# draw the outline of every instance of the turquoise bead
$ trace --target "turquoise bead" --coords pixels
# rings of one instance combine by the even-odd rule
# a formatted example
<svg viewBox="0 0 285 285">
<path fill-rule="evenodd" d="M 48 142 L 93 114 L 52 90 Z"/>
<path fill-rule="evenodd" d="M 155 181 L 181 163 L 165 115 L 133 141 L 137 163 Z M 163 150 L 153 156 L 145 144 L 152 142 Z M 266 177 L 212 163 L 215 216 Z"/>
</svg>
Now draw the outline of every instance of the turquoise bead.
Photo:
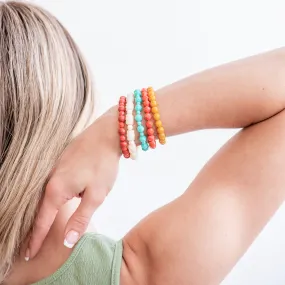
<svg viewBox="0 0 285 285">
<path fill-rule="evenodd" d="M 136 112 L 137 111 L 141 111 L 142 110 L 142 106 L 139 104 L 138 103 L 135 107 Z"/>
<path fill-rule="evenodd" d="M 136 96 L 138 97 L 135 97 L 135 102 L 137 103 L 141 103 L 142 102 L 142 98 L 140 96 Z"/>
<path fill-rule="evenodd" d="M 137 90 L 134 91 L 134 95 L 136 96 L 137 95 L 141 95 L 141 91 L 137 89 Z"/>
<path fill-rule="evenodd" d="M 140 138 L 139 139 L 142 144 L 145 144 L 147 140 L 146 136 L 140 136 Z"/>
<path fill-rule="evenodd" d="M 141 122 L 142 120 L 142 115 L 138 114 L 135 116 L 135 120 L 138 122 Z"/>
<path fill-rule="evenodd" d="M 137 130 L 139 133 L 143 133 L 144 131 L 144 127 L 141 125 L 140 124 L 137 128 Z"/>
<path fill-rule="evenodd" d="M 144 144 L 142 144 L 141 147 L 143 151 L 147 151 L 149 149 L 149 145 L 146 143 Z"/>
<path fill-rule="evenodd" d="M 138 122 L 137 123 L 138 126 L 142 125 L 142 122 L 140 121 Z"/>
</svg>

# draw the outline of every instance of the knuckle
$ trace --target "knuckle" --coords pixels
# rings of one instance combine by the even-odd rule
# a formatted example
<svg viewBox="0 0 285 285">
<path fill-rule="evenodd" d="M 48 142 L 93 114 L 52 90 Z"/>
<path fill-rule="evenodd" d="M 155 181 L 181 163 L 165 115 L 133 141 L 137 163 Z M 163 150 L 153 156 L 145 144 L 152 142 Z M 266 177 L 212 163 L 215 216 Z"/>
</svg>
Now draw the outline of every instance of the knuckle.
<svg viewBox="0 0 285 285">
<path fill-rule="evenodd" d="M 83 229 L 87 227 L 89 223 L 89 218 L 85 216 L 81 215 L 78 215 L 74 216 L 74 217 L 72 221 L 73 226 L 76 228 L 82 229 L 83 227 Z"/>
</svg>

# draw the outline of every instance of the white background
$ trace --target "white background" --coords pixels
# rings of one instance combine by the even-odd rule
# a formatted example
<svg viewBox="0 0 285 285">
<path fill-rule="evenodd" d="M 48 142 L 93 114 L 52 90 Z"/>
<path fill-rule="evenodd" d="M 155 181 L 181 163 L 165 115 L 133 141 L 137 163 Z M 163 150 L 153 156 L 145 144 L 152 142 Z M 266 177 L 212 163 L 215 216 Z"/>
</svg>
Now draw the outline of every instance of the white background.
<svg viewBox="0 0 285 285">
<path fill-rule="evenodd" d="M 111 1 L 87 0 L 74 1 L 68 0 L 39 0 L 34 2 L 41 4 L 56 15 L 69 30 L 83 51 L 94 74 L 95 81 L 99 94 L 98 104 L 100 113 L 117 101 L 118 97 L 134 89 L 152 85 L 157 88 L 193 73 L 209 67 L 284 45 L 285 25 L 285 1 L 271 0 L 241 0 L 237 1 L 227 0 L 169 0 L 159 1 L 115 0 Z M 120 174 L 116 185 L 106 202 L 94 216 L 94 222 L 98 230 L 114 238 L 120 238 L 145 215 L 181 194 L 186 188 L 204 164 L 212 155 L 235 131 L 231 130 L 195 132 L 194 133 L 170 139 L 168 145 L 153 152 L 141 153 L 139 162 L 122 161 Z M 222 285 L 285 285 L 285 210 L 283 206 L 250 249 Z"/>
</svg>

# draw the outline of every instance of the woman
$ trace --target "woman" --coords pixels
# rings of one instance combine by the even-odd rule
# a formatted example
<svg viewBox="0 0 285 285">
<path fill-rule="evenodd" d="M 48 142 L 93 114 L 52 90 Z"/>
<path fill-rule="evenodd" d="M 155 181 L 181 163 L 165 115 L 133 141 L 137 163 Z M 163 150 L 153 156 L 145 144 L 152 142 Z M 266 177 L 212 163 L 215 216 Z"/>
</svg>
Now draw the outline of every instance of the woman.
<svg viewBox="0 0 285 285">
<path fill-rule="evenodd" d="M 219 284 L 256 237 L 284 199 L 285 135 L 285 69 L 284 65 L 285 49 L 281 49 L 215 68 L 190 77 L 156 91 L 165 132 L 169 136 L 207 128 L 245 127 L 222 148 L 207 164 L 181 197 L 151 214 L 130 231 L 121 241 L 115 242 L 100 235 L 83 233 L 94 210 L 104 199 L 112 187 L 115 179 L 120 155 L 117 127 L 117 107 L 113 107 L 74 140 L 61 155 L 65 146 L 77 132 L 82 130 L 92 112 L 88 107 L 93 103 L 89 74 L 77 48 L 65 29 L 47 12 L 32 5 L 14 2 L 0 5 L 0 63 L 1 109 L 0 228 L 0 277 L 4 284 L 83 284 L 118 285 L 149 284 L 212 285 Z M 82 201 L 74 215 L 67 202 L 76 196 L 83 196 Z M 40 210 L 31 241 L 28 247 L 29 237 L 39 205 Z M 60 162 L 53 167 L 60 155 Z M 50 173 L 51 177 L 44 191 Z"/>
</svg>

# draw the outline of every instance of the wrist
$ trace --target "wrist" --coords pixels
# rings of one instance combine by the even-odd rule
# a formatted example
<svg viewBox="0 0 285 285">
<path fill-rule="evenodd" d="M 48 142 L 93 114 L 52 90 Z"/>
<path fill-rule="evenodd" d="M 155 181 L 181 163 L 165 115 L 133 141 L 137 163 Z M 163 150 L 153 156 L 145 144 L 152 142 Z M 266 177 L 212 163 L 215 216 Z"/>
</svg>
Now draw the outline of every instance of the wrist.
<svg viewBox="0 0 285 285">
<path fill-rule="evenodd" d="M 118 115 L 117 106 L 113 106 L 115 107 L 112 107 L 107 111 L 99 118 L 98 117 L 98 121 L 100 121 L 101 126 L 102 136 L 104 139 L 104 144 L 106 144 L 115 151 L 119 158 L 121 156 L 120 141 L 118 130 Z"/>
</svg>

